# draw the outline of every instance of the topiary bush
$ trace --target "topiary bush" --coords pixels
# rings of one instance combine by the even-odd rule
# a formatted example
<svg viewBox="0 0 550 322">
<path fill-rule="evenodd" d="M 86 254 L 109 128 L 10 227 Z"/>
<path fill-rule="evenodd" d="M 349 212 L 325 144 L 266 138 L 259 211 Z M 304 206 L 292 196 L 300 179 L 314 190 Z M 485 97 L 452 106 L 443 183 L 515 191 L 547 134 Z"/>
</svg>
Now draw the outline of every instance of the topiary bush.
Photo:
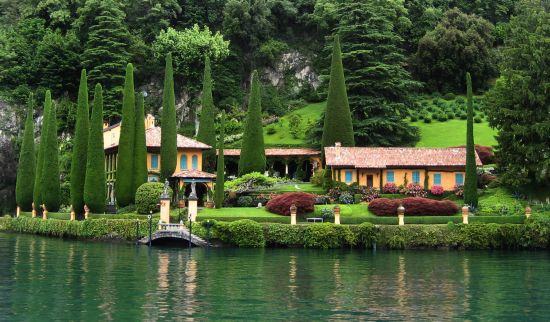
<svg viewBox="0 0 550 322">
<path fill-rule="evenodd" d="M 154 212 L 158 211 L 159 207 L 159 196 L 163 193 L 164 187 L 163 183 L 155 182 L 149 182 L 141 185 L 137 190 L 135 196 L 136 206 L 136 210 L 138 213 L 145 214 L 149 213 L 150 211 Z M 172 196 L 172 189 L 168 187 L 168 192 L 169 196 Z"/>
<path fill-rule="evenodd" d="M 253 204 L 253 198 L 249 196 L 240 196 L 237 200 L 237 206 L 242 207 L 251 207 Z"/>
<path fill-rule="evenodd" d="M 476 116 L 474 119 L 474 122 L 477 123 L 481 123 L 483 121 L 481 117 L 480 116 Z"/>
<path fill-rule="evenodd" d="M 450 93 L 446 93 L 443 98 L 446 100 L 454 100 L 456 96 L 455 95 L 454 93 L 448 92 Z"/>
<path fill-rule="evenodd" d="M 314 211 L 315 196 L 311 194 L 302 192 L 293 192 L 280 195 L 273 198 L 267 203 L 266 207 L 268 211 L 278 214 L 288 216 L 290 215 L 290 207 L 294 204 L 297 208 L 297 214 L 302 214 L 309 213 Z"/>
<path fill-rule="evenodd" d="M 426 116 L 423 121 L 423 122 L 428 124 L 432 122 L 432 119 L 428 116 Z"/>
<path fill-rule="evenodd" d="M 261 248 L 265 246 L 265 239 L 263 231 L 261 224 L 249 219 L 243 219 L 241 220 L 235 221 L 228 224 L 228 230 L 231 237 L 230 242 L 240 247 Z"/>
<path fill-rule="evenodd" d="M 381 198 L 373 200 L 368 207 L 369 211 L 379 216 L 393 216 L 397 215 L 397 209 L 401 204 L 405 209 L 405 214 L 413 216 L 444 216 L 453 215 L 458 212 L 458 206 L 454 203 L 452 201 L 446 200 L 441 201 L 423 198 L 409 197 L 410 198 L 396 199 L 391 199 Z"/>
</svg>

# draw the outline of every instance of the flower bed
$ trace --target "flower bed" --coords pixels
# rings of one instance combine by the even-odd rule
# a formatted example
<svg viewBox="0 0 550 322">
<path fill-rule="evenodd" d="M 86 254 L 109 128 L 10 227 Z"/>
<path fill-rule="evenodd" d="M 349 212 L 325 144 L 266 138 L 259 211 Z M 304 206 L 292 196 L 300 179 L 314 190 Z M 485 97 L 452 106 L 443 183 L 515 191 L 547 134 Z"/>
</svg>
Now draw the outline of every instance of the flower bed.
<svg viewBox="0 0 550 322">
<path fill-rule="evenodd" d="M 454 203 L 452 201 L 446 200 L 441 201 L 423 198 L 411 197 L 410 198 L 396 199 L 391 199 L 381 198 L 373 200 L 369 205 L 369 211 L 379 216 L 397 216 L 397 209 L 401 204 L 405 209 L 405 214 L 407 215 L 420 216 L 418 215 L 427 216 L 448 216 L 456 214 L 458 211 L 458 206 Z"/>
</svg>

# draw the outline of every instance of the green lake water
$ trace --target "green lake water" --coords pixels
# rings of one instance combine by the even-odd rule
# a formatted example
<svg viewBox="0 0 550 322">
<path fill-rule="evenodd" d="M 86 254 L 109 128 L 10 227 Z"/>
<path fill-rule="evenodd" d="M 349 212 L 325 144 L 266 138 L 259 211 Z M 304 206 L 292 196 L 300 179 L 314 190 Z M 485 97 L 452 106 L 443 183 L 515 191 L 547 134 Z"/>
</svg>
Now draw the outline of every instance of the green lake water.
<svg viewBox="0 0 550 322">
<path fill-rule="evenodd" d="M 0 233 L 0 321 L 43 321 L 66 320 L 107 321 L 208 320 L 283 320 L 300 321 L 323 320 L 400 320 L 543 321 L 550 321 L 550 253 L 545 251 L 364 251 L 354 250 L 330 251 L 295 249 L 210 249 L 160 248 L 95 242 L 69 241 L 35 236 Z"/>
</svg>

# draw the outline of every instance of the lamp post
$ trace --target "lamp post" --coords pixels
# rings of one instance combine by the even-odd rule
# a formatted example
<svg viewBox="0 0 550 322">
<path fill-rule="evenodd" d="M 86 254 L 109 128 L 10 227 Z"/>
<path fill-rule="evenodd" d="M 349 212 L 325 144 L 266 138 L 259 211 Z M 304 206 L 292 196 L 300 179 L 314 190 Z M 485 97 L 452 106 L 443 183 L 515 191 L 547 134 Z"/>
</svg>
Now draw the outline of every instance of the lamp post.
<svg viewBox="0 0 550 322">
<path fill-rule="evenodd" d="M 404 219 L 405 209 L 403 205 L 401 203 L 397 209 L 398 215 L 398 224 L 399 226 L 403 226 L 404 224 Z"/>
<path fill-rule="evenodd" d="M 149 216 L 148 214 L 149 226 L 149 247 L 151 247 L 152 231 L 152 212 L 151 210 Z"/>
<path fill-rule="evenodd" d="M 191 250 L 192 246 L 192 214 L 190 213 L 188 214 L 189 226 L 189 239 L 188 237 L 189 245 L 189 250 Z"/>
<path fill-rule="evenodd" d="M 210 245 L 210 230 L 212 226 L 212 224 L 209 219 L 207 219 L 204 224 L 204 225 L 207 230 L 207 237 L 206 235 L 207 241 L 207 247 L 211 246 Z"/>
</svg>

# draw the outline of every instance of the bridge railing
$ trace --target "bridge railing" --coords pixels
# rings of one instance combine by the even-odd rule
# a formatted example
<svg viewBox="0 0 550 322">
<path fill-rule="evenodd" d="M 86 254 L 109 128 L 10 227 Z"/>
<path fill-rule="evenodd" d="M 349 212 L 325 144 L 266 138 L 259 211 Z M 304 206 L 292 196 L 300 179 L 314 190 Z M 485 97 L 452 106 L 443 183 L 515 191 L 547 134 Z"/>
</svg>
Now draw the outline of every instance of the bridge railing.
<svg viewBox="0 0 550 322">
<path fill-rule="evenodd" d="M 169 230 L 173 231 L 174 230 L 183 230 L 186 228 L 184 224 L 182 223 L 176 223 L 172 224 L 168 223 L 159 222 L 159 230 Z"/>
</svg>

